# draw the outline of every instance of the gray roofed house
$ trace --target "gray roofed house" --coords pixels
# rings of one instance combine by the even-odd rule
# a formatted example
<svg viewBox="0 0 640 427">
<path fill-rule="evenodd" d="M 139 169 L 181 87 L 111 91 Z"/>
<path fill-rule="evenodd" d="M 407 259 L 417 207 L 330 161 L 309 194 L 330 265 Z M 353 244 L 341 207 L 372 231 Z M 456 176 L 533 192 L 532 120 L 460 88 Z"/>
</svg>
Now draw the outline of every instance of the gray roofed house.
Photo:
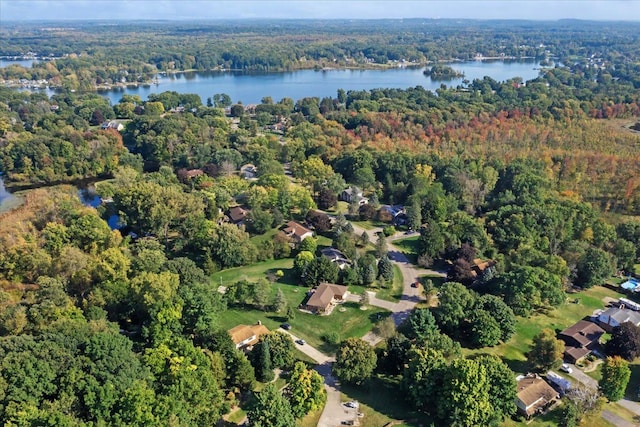
<svg viewBox="0 0 640 427">
<path fill-rule="evenodd" d="M 625 322 L 630 322 L 637 326 L 640 326 L 640 313 L 626 308 L 612 307 L 598 314 L 598 322 L 604 329 L 609 331 Z"/>
<path fill-rule="evenodd" d="M 346 255 L 337 249 L 333 248 L 325 248 L 321 250 L 321 255 L 329 259 L 338 266 L 341 270 L 350 265 L 351 265 L 351 261 L 346 257 Z"/>
</svg>

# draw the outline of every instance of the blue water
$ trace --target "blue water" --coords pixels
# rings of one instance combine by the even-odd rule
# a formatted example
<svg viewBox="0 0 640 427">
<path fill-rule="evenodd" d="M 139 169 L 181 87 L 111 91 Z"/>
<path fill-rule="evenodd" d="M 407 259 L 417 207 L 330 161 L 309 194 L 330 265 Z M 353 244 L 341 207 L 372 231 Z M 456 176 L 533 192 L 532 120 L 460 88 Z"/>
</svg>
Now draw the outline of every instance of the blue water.
<svg viewBox="0 0 640 427">
<path fill-rule="evenodd" d="M 621 284 L 621 287 L 627 290 L 635 290 L 640 284 L 636 279 L 630 279 L 625 282 Z"/>
<path fill-rule="evenodd" d="M 157 84 L 101 92 L 116 105 L 124 94 L 138 95 L 145 101 L 149 94 L 167 91 L 175 91 L 179 93 L 194 93 L 199 95 L 203 103 L 215 94 L 227 93 L 235 103 L 241 101 L 245 104 L 259 103 L 264 96 L 271 96 L 275 102 L 286 97 L 296 100 L 306 97 L 335 97 L 338 89 L 351 90 L 369 90 L 377 88 L 406 88 L 420 86 L 434 91 L 442 85 L 453 86 L 462 85 L 464 79 L 471 80 L 488 76 L 498 81 L 504 81 L 518 76 L 527 81 L 539 76 L 539 62 L 532 60 L 523 61 L 475 61 L 451 64 L 453 68 L 464 73 L 465 77 L 447 81 L 435 80 L 423 74 L 424 68 L 397 68 L 385 70 L 330 70 L 324 71 L 304 70 L 289 72 L 266 73 L 222 72 L 192 72 L 158 76 Z"/>
<path fill-rule="evenodd" d="M 95 187 L 91 186 L 82 188 L 78 188 L 78 196 L 80 200 L 85 206 L 89 206 L 94 208 L 98 208 L 102 204 L 102 200 L 96 192 Z M 107 222 L 109 226 L 112 230 L 119 229 L 121 228 L 121 224 L 119 222 L 119 216 L 114 214 L 107 218 Z"/>
<path fill-rule="evenodd" d="M 7 67 L 14 64 L 19 65 L 25 68 L 30 68 L 32 67 L 34 62 L 38 62 L 40 61 L 35 59 L 21 60 L 16 60 L 0 59 L 0 68 Z"/>
</svg>

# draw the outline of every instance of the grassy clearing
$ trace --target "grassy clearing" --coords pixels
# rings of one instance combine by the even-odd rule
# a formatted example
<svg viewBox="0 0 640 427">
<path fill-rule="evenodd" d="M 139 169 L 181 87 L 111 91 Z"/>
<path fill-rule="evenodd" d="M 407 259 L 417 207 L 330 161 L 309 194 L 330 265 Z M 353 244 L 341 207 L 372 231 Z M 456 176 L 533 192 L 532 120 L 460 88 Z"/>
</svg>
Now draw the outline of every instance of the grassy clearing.
<svg viewBox="0 0 640 427">
<path fill-rule="evenodd" d="M 389 378 L 376 378 L 371 379 L 367 385 L 359 386 L 341 385 L 342 397 L 342 401 L 357 400 L 360 404 L 359 411 L 366 415 L 361 420 L 361 426 L 382 426 L 394 421 L 404 421 L 404 426 L 409 426 L 430 425 L 433 421 L 424 414 L 414 411 L 405 399 L 404 393 L 400 392 L 398 383 L 395 379 Z"/>
<path fill-rule="evenodd" d="M 280 259 L 278 260 L 271 260 L 258 263 L 247 266 L 239 267 L 225 270 L 215 273 L 211 276 L 212 284 L 217 285 L 222 285 L 226 286 L 241 280 L 255 281 L 262 278 L 266 278 L 269 272 L 274 272 L 281 269 L 286 275 L 278 281 L 279 283 L 296 284 L 296 279 L 291 271 L 293 266 L 293 259 Z"/>
<path fill-rule="evenodd" d="M 260 321 L 271 330 L 277 329 L 282 322 L 289 322 L 292 326 L 292 333 L 304 339 L 322 351 L 330 354 L 335 352 L 336 344 L 326 343 L 320 338 L 327 332 L 336 332 L 340 341 L 349 337 L 361 337 L 371 330 L 374 323 L 382 319 L 384 311 L 377 308 L 370 307 L 366 310 L 361 310 L 359 304 L 353 303 L 345 303 L 335 309 L 330 316 L 319 316 L 297 311 L 294 319 L 287 319 L 280 313 L 258 310 L 251 307 L 231 307 L 225 312 L 220 321 L 222 329 L 229 329 L 239 324 L 253 324 Z M 278 290 L 282 290 L 289 307 L 298 307 L 306 296 L 307 288 L 298 286 L 292 270 L 293 263 L 292 259 L 266 261 L 249 266 L 226 270 L 213 274 L 211 280 L 214 285 L 228 285 L 242 279 L 253 281 L 266 277 L 268 273 L 283 270 L 284 276 L 272 285 L 271 293 L 274 297 Z M 353 292 L 362 292 L 363 289 L 353 288 Z"/>
<path fill-rule="evenodd" d="M 403 252 L 403 253 L 408 254 L 417 254 L 419 249 L 419 235 L 408 237 L 408 238 L 396 240 L 391 243 Z"/>
<path fill-rule="evenodd" d="M 464 354 L 488 353 L 497 355 L 503 359 L 515 373 L 526 373 L 528 369 L 526 361 L 526 354 L 529 350 L 533 337 L 545 328 L 559 332 L 583 318 L 592 314 L 594 310 L 604 308 L 603 298 L 608 297 L 617 298 L 623 295 L 611 289 L 601 286 L 597 286 L 576 294 L 571 294 L 561 306 L 546 313 L 533 316 L 529 318 L 518 318 L 518 322 L 514 336 L 507 342 L 494 347 L 475 350 L 464 349 Z M 579 303 L 573 303 L 575 299 Z"/>
</svg>

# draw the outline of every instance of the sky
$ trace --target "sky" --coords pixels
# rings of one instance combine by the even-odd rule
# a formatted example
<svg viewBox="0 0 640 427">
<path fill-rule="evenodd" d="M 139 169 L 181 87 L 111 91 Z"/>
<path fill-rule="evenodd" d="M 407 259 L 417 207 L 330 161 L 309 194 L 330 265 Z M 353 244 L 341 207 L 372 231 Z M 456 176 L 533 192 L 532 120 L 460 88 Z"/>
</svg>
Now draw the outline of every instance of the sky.
<svg viewBox="0 0 640 427">
<path fill-rule="evenodd" d="M 292 0 L 278 1 L 236 0 L 232 1 L 220 0 L 0 0 L 0 26 L 3 21 L 45 20 L 75 20 L 90 19 L 125 20 L 129 19 L 142 20 L 165 19 L 174 20 L 213 19 L 262 19 L 266 18 L 287 19 L 342 19 L 426 18 L 497 19 L 527 19 L 540 20 L 575 19 L 598 20 L 640 20 L 640 0 L 529 0 L 525 1 L 515 0 L 421 0 L 405 1 L 371 0 L 367 1 L 351 0 Z"/>
</svg>

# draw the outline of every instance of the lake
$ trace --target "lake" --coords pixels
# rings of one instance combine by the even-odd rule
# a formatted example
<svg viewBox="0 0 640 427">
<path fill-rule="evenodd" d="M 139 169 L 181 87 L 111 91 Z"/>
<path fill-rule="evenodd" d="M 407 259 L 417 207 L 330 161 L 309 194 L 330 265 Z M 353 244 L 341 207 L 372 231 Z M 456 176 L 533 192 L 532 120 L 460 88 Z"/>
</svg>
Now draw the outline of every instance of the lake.
<svg viewBox="0 0 640 427">
<path fill-rule="evenodd" d="M 464 73 L 466 77 L 445 81 L 435 80 L 423 74 L 425 67 L 413 68 L 398 68 L 383 70 L 329 70 L 323 71 L 305 70 L 271 73 L 225 72 L 190 72 L 166 75 L 159 74 L 157 84 L 100 92 L 116 105 L 124 94 L 138 95 L 145 101 L 148 95 L 168 91 L 199 94 L 204 104 L 207 98 L 219 93 L 227 93 L 235 103 L 241 101 L 245 104 L 259 103 L 263 97 L 270 96 L 276 101 L 286 97 L 296 100 L 306 97 L 336 97 L 338 89 L 353 90 L 369 90 L 377 88 L 406 88 L 420 86 L 434 91 L 442 85 L 455 86 L 462 84 L 463 79 L 471 80 L 488 76 L 498 81 L 504 81 L 514 77 L 520 77 L 527 81 L 539 76 L 539 61 L 531 60 L 500 60 L 496 61 L 474 61 L 450 64 L 455 69 Z"/>
<path fill-rule="evenodd" d="M 9 67 L 7 66 L 14 65 L 19 65 L 25 68 L 30 68 L 32 67 L 34 62 L 38 62 L 40 61 L 36 59 L 18 60 L 0 59 L 0 68 Z"/>
</svg>

